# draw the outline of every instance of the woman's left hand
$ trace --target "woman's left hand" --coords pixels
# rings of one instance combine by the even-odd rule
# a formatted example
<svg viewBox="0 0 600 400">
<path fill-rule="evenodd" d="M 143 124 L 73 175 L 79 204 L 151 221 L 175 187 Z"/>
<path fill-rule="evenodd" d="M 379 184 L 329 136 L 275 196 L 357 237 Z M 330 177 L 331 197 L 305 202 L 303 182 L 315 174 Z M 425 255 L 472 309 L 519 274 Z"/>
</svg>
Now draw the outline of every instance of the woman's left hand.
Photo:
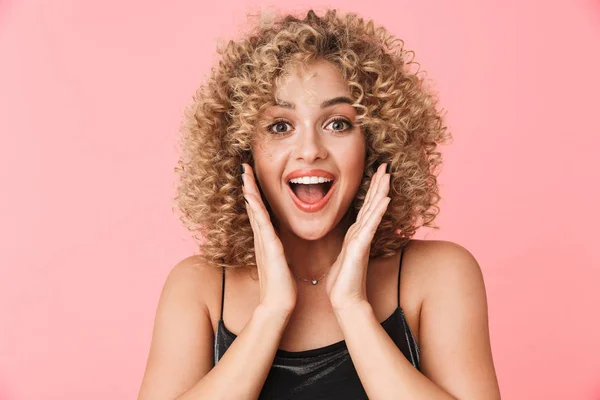
<svg viewBox="0 0 600 400">
<path fill-rule="evenodd" d="M 367 302 L 366 284 L 367 278 L 367 272 L 371 243 L 375 233 L 391 199 L 387 197 L 390 185 L 390 174 L 386 173 L 387 163 L 383 163 L 378 168 L 373 177 L 363 205 L 358 213 L 356 221 L 348 230 L 345 236 L 341 252 L 332 266 L 326 284 L 326 292 L 334 310 L 346 309 L 355 305 Z"/>
</svg>

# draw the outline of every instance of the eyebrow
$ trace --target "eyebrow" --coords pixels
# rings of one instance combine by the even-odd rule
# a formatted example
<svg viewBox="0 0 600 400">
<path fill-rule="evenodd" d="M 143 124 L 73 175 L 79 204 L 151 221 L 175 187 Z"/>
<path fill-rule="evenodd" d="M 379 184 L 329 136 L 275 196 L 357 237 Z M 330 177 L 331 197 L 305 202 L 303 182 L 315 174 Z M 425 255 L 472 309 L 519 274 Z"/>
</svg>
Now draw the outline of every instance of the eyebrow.
<svg viewBox="0 0 600 400">
<path fill-rule="evenodd" d="M 344 103 L 352 105 L 354 102 L 353 100 L 345 96 L 339 96 L 322 102 L 319 108 L 323 109 L 338 104 Z M 276 105 L 280 107 L 286 108 L 295 109 L 295 105 L 293 103 L 277 99 L 276 98 Z"/>
</svg>

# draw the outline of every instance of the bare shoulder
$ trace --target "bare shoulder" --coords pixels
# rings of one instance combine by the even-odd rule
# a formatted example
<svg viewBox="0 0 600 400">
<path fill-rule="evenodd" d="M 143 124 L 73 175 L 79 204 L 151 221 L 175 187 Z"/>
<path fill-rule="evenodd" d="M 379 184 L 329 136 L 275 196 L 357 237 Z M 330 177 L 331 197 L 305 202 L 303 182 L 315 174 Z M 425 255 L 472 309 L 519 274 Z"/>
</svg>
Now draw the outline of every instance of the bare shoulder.
<svg viewBox="0 0 600 400">
<path fill-rule="evenodd" d="M 421 347 L 421 371 L 429 378 L 456 398 L 500 398 L 498 386 L 491 350 L 488 321 L 487 298 L 482 271 L 479 264 L 471 252 L 464 247 L 454 242 L 437 240 L 419 240 L 412 244 L 412 254 L 410 247 L 406 250 L 416 262 L 407 264 L 420 283 L 422 299 L 419 321 L 419 343 Z"/>
<path fill-rule="evenodd" d="M 466 284 L 475 287 L 483 285 L 483 278 L 481 269 L 477 261 L 471 252 L 461 245 L 454 242 L 442 240 L 413 240 L 406 251 L 412 262 L 406 264 L 410 268 L 414 269 L 412 273 L 420 275 L 421 279 L 424 299 L 429 296 L 447 288 L 452 284 L 464 288 Z"/>
<path fill-rule="evenodd" d="M 405 261 L 403 261 L 403 273 L 411 276 L 415 281 L 419 281 L 419 284 L 423 297 L 432 291 L 436 290 L 436 286 L 444 283 L 446 279 L 452 278 L 457 279 L 478 280 L 482 278 L 481 270 L 477 261 L 471 252 L 461 245 L 454 242 L 443 240 L 424 240 L 412 239 L 405 250 Z"/>
<path fill-rule="evenodd" d="M 212 343 L 214 338 L 209 309 L 209 305 L 220 276 L 220 270 L 205 263 L 197 255 L 181 260 L 170 270 L 163 287 L 157 307 L 148 359 L 138 399 L 143 400 L 170 398 L 175 398 L 196 383 L 211 369 L 213 364 Z"/>
<path fill-rule="evenodd" d="M 167 277 L 163 291 L 172 288 L 180 292 L 188 294 L 194 302 L 199 302 L 205 305 L 209 304 L 216 291 L 220 291 L 221 277 L 222 274 L 221 269 L 209 265 L 199 256 L 194 255 L 181 260 L 172 268 Z"/>
<path fill-rule="evenodd" d="M 210 265 L 199 256 L 195 255 L 180 260 L 169 272 L 162 290 L 159 307 L 173 300 L 177 299 L 178 307 L 186 307 L 189 311 L 189 307 L 193 307 L 197 310 L 202 310 L 212 321 L 215 313 L 215 299 L 220 296 L 222 274 L 221 269 Z"/>
<path fill-rule="evenodd" d="M 448 296 L 456 296 L 468 282 L 477 287 L 482 282 L 479 267 L 473 256 L 464 247 L 452 242 L 440 240 L 429 240 L 411 239 L 402 252 L 390 257 L 375 259 L 374 264 L 379 268 L 371 268 L 370 272 L 374 278 L 368 294 L 370 301 L 373 305 L 379 320 L 383 321 L 391 312 L 396 305 L 397 300 L 397 289 L 400 293 L 400 303 L 407 321 L 420 346 L 422 316 L 425 304 L 432 305 L 432 298 L 444 293 Z M 400 288 L 397 288 L 396 278 L 401 255 Z M 448 293 L 449 285 L 456 290 L 452 293 Z M 459 282 L 466 279 L 467 282 Z"/>
<path fill-rule="evenodd" d="M 181 260 L 171 269 L 170 274 L 175 274 L 184 273 L 193 274 L 197 276 L 201 276 L 204 278 L 210 278 L 211 275 L 215 276 L 220 273 L 220 269 L 210 266 L 203 260 L 201 256 L 197 255 L 192 255 Z"/>
<path fill-rule="evenodd" d="M 411 239 L 406 250 L 407 255 L 409 251 L 421 260 L 425 260 L 432 261 L 442 259 L 464 260 L 466 258 L 472 258 L 473 256 L 466 248 L 457 243 L 445 240 L 427 240 Z"/>
</svg>

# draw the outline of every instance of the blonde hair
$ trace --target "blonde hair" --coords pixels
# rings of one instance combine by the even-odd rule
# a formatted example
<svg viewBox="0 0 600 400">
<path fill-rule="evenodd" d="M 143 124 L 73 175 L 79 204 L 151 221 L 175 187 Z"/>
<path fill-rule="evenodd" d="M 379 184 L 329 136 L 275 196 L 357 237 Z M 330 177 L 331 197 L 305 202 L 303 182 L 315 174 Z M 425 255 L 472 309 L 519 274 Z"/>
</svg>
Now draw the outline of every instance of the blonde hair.
<svg viewBox="0 0 600 400">
<path fill-rule="evenodd" d="M 408 60 L 403 41 L 396 38 L 385 29 L 352 13 L 342 15 L 335 10 L 328 10 L 321 18 L 311 9 L 302 20 L 290 13 L 259 25 L 238 41 L 231 41 L 217 51 L 221 58 L 208 79 L 195 93 L 192 104 L 185 109 L 180 141 L 181 156 L 175 169 L 180 179 L 175 202 L 182 214 L 180 218 L 199 243 L 202 258 L 211 265 L 222 267 L 256 267 L 253 236 L 242 195 L 239 164 L 246 162 L 253 166 L 251 146 L 258 119 L 262 111 L 275 104 L 274 90 L 278 81 L 290 66 L 299 67 L 318 60 L 325 60 L 335 66 L 348 83 L 367 146 L 363 180 L 347 213 L 353 222 L 364 201 L 371 179 L 378 165 L 388 161 L 392 173 L 389 192 L 390 202 L 372 242 L 370 257 L 391 256 L 410 239 L 420 226 L 440 229 L 432 223 L 439 212 L 437 204 L 440 200 L 436 178 L 442 158 L 436 147 L 451 137 L 436 106 L 437 100 L 425 85 L 425 80 L 410 70 L 414 58 Z"/>
</svg>

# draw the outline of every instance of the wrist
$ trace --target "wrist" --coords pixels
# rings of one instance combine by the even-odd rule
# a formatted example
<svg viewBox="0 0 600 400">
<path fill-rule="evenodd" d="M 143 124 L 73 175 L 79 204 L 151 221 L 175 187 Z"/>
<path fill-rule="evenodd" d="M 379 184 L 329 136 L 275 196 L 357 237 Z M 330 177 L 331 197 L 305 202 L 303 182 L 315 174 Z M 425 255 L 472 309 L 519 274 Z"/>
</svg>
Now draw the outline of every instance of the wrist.
<svg viewBox="0 0 600 400">
<path fill-rule="evenodd" d="M 261 303 L 255 309 L 253 313 L 253 317 L 263 320 L 282 323 L 286 325 L 290 318 L 294 308 L 280 308 L 271 306 Z"/>
<path fill-rule="evenodd" d="M 374 312 L 370 303 L 366 300 L 357 300 L 345 302 L 340 304 L 332 305 L 333 310 L 336 317 L 339 321 L 348 317 L 349 316 L 366 315 L 373 314 Z"/>
</svg>

